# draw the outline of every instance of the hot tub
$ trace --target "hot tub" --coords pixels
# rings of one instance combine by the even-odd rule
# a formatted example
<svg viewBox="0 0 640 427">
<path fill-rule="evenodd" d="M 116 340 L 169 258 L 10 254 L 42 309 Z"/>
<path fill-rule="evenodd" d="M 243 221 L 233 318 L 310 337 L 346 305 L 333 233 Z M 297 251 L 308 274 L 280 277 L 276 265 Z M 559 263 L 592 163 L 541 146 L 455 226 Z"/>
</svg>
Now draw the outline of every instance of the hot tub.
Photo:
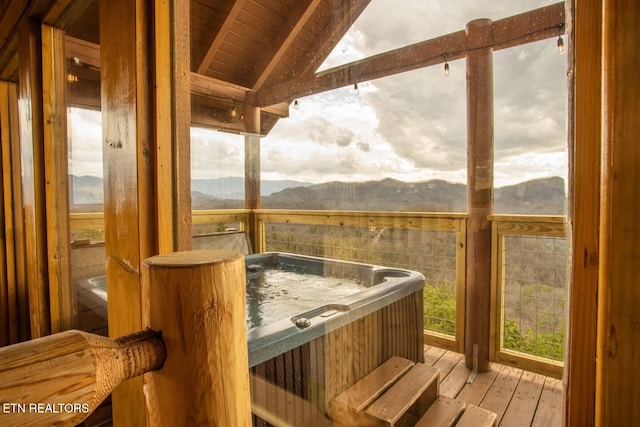
<svg viewBox="0 0 640 427">
<path fill-rule="evenodd" d="M 395 354 L 417 362 L 423 362 L 423 298 L 424 276 L 414 271 L 284 253 L 265 253 L 246 256 L 248 339 L 249 368 L 251 372 L 284 389 L 311 402 L 320 410 L 331 414 L 331 400 L 343 390 Z M 278 288 L 275 292 L 286 292 L 284 301 L 295 302 L 294 307 L 272 306 L 264 302 L 270 298 L 262 292 L 269 287 L 260 279 L 271 272 L 302 274 L 287 288 Z M 83 279 L 79 284 L 79 297 L 106 312 L 105 276 Z M 326 298 L 330 294 L 321 290 L 323 286 L 348 289 L 345 294 L 338 292 L 339 298 Z M 263 422 L 255 417 L 254 424 L 259 426 Z M 310 288 L 315 288 L 310 296 L 305 295 Z"/>
<path fill-rule="evenodd" d="M 311 402 L 319 409 L 331 414 L 331 400 L 343 390 L 395 354 L 417 362 L 423 362 L 423 297 L 424 277 L 416 272 L 364 264 L 282 253 L 265 253 L 246 256 L 247 276 L 247 307 L 248 319 L 256 309 L 251 300 L 259 290 L 253 279 L 266 271 L 274 270 L 300 272 L 316 278 L 321 282 L 326 278 L 358 283 L 363 288 L 334 301 L 322 300 L 323 292 L 317 293 L 318 299 L 312 307 L 260 325 L 249 325 L 248 336 L 249 362 L 251 372 L 282 388 Z M 329 286 L 335 286 L 336 280 L 329 281 Z M 300 284 L 295 282 L 290 284 L 294 289 Z M 261 420 L 254 418 L 254 424 L 261 424 Z"/>
</svg>

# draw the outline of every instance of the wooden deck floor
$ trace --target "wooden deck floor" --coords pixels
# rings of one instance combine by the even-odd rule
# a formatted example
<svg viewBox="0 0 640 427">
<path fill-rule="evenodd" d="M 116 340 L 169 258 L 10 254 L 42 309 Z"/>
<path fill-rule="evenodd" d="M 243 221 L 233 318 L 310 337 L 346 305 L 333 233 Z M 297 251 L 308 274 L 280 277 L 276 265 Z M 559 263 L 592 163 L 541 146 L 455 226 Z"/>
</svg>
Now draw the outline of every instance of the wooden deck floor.
<svg viewBox="0 0 640 427">
<path fill-rule="evenodd" d="M 557 379 L 494 363 L 489 372 L 479 373 L 472 384 L 466 383 L 470 373 L 464 363 L 464 358 L 462 354 L 451 352 L 432 346 L 425 346 L 425 364 L 432 365 L 441 371 L 440 393 L 449 397 L 454 397 L 498 414 L 497 424 L 506 427 L 533 426 L 553 427 L 562 425 L 562 382 Z"/>
</svg>

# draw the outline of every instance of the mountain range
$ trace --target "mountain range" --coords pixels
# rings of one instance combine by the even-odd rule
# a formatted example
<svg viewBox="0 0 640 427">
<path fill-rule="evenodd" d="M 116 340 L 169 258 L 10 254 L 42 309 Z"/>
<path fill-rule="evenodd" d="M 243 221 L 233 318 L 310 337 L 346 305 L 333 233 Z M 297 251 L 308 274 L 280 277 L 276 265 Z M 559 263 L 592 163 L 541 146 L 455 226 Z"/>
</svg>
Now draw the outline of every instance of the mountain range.
<svg viewBox="0 0 640 427">
<path fill-rule="evenodd" d="M 289 180 L 275 181 L 265 180 L 261 182 L 262 208 L 392 211 L 464 212 L 466 208 L 466 185 L 439 180 L 419 182 L 405 182 L 387 178 L 378 181 L 356 182 L 331 182 L 319 184 Z M 557 177 L 537 179 L 495 189 L 494 196 L 494 213 L 560 215 L 566 212 L 566 196 L 564 179 Z M 194 209 L 223 209 L 244 207 L 244 177 L 227 177 L 218 179 L 192 180 L 192 205 Z M 100 210 L 103 197 L 102 179 L 88 176 L 71 176 L 73 212 L 93 205 L 95 210 Z"/>
</svg>

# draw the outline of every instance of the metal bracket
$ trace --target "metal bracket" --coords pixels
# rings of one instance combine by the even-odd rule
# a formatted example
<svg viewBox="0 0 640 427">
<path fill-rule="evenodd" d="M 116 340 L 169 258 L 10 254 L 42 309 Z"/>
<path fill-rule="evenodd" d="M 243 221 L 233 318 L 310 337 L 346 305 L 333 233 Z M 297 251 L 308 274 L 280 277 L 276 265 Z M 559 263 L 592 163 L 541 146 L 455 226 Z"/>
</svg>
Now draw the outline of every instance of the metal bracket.
<svg viewBox="0 0 640 427">
<path fill-rule="evenodd" d="M 478 345 L 474 343 L 473 348 L 473 369 L 466 382 L 469 384 L 473 383 L 477 375 L 478 369 Z"/>
</svg>

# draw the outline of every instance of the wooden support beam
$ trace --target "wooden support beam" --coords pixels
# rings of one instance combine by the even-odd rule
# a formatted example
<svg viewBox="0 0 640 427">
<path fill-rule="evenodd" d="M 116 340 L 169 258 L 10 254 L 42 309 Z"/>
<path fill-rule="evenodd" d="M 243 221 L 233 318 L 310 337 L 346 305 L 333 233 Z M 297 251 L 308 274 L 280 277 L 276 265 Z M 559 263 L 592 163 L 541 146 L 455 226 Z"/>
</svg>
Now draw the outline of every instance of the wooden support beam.
<svg viewBox="0 0 640 427">
<path fill-rule="evenodd" d="M 254 66 L 253 75 L 249 76 L 248 80 L 251 84 L 253 90 L 258 90 L 270 76 L 272 72 L 314 12 L 322 0 L 299 0 L 294 3 L 293 9 L 289 12 L 286 22 L 280 28 L 278 33 L 272 40 L 269 46 L 270 51 L 264 53 Z"/>
<path fill-rule="evenodd" d="M 638 2 L 619 0 L 604 0 L 603 7 L 603 116 L 602 180 L 600 231 L 600 268 L 598 288 L 598 332 L 596 366 L 596 426 L 635 425 L 640 417 L 640 406 L 638 400 L 640 385 L 636 374 L 640 360 L 640 287 L 638 283 L 638 261 L 640 257 L 640 202 L 638 187 L 640 180 L 640 148 L 637 125 L 640 121 L 640 64 L 638 53 L 640 6 Z"/>
<path fill-rule="evenodd" d="M 27 12 L 30 1 L 28 0 L 14 0 L 6 2 L 6 5 L 1 16 L 2 24 L 0 27 L 0 57 L 3 57 L 6 53 L 10 43 L 18 32 L 19 23 L 21 19 Z"/>
<path fill-rule="evenodd" d="M 190 130 L 191 119 L 190 73 L 190 56 L 189 3 L 163 0 L 155 0 L 154 5 L 154 85 L 154 118 L 156 173 L 156 211 L 158 219 L 158 253 L 166 253 L 190 249 L 192 241 L 191 218 Z"/>
<path fill-rule="evenodd" d="M 595 421 L 596 371 L 597 296 L 598 290 L 600 193 L 602 124 L 602 85 L 601 81 L 602 59 L 602 0 L 589 0 L 568 3 L 572 5 L 568 43 L 570 79 L 569 89 L 569 198 L 570 202 L 568 216 L 572 239 L 570 287 L 568 312 L 569 316 L 566 350 L 565 375 L 567 386 L 565 396 L 565 419 L 568 426 L 593 426 Z"/>
<path fill-rule="evenodd" d="M 248 0 L 235 0 L 233 5 L 222 26 L 216 35 L 208 49 L 203 59 L 197 69 L 198 74 L 205 74 L 209 66 L 230 30 L 236 18 L 241 11 L 247 1 Z"/>
<path fill-rule="evenodd" d="M 53 333 L 73 328 L 75 313 L 73 289 L 70 277 L 69 189 L 68 178 L 69 174 L 68 159 L 69 154 L 67 142 L 66 65 L 64 50 L 64 31 L 46 25 L 42 25 L 43 128 L 45 193 L 46 211 L 46 234 L 48 266 L 48 282 L 50 298 L 51 328 Z"/>
<path fill-rule="evenodd" d="M 313 75 L 353 24 L 369 4 L 372 0 L 338 0 L 334 2 L 332 23 L 318 32 L 315 38 L 316 39 L 315 48 L 311 50 L 305 55 L 301 57 L 299 63 L 301 67 L 296 75 L 305 76 Z"/>
<path fill-rule="evenodd" d="M 152 81 L 150 35 L 152 31 L 150 3 L 143 0 L 110 0 L 101 4 L 100 13 L 102 123 L 104 178 L 105 246 L 107 262 L 106 270 L 107 278 L 109 332 L 111 336 L 125 335 L 142 329 L 141 306 L 141 265 L 143 260 L 157 253 L 157 227 L 155 209 L 156 205 L 154 177 L 155 171 L 150 81 Z M 112 394 L 114 424 L 145 426 L 146 421 L 142 378 L 134 378 L 119 385 Z"/>
<path fill-rule="evenodd" d="M 80 17 L 91 4 L 94 0 L 54 0 L 51 5 L 42 18 L 43 23 L 59 29 L 66 30 Z"/>
<path fill-rule="evenodd" d="M 449 61 L 465 57 L 470 49 L 489 47 L 498 50 L 536 41 L 563 34 L 565 22 L 564 2 L 497 21 L 492 24 L 492 37 L 485 42 L 485 46 L 471 46 L 467 45 L 464 31 L 460 31 L 353 62 L 312 75 L 305 75 L 301 78 L 262 88 L 256 95 L 256 104 L 261 107 L 310 95 L 345 86 L 361 81 L 366 81 L 438 64 Z"/>
<path fill-rule="evenodd" d="M 245 209 L 251 210 L 249 221 L 250 225 L 249 238 L 252 247 L 254 251 L 258 251 L 261 246 L 261 234 L 259 224 L 255 210 L 260 209 L 261 205 L 260 148 L 260 110 L 256 107 L 245 109 L 244 116 L 244 122 L 245 126 L 248 131 L 245 135 L 244 151 L 245 155 Z"/>
<path fill-rule="evenodd" d="M 22 21 L 19 31 L 20 82 L 19 87 L 20 140 L 22 156 L 23 204 L 25 228 L 27 279 L 29 296 L 31 339 L 51 334 L 51 319 L 49 307 L 49 300 L 46 231 L 46 216 L 44 161 L 42 93 L 42 45 L 41 28 L 38 22 L 27 19 Z"/>
<path fill-rule="evenodd" d="M 490 315 L 491 309 L 491 224 L 488 218 L 493 209 L 493 187 L 494 183 L 493 170 L 493 57 L 490 43 L 493 23 L 488 19 L 478 19 L 467 24 L 467 45 L 469 49 L 466 56 L 467 106 L 467 210 L 468 214 L 466 251 L 467 255 L 467 263 L 465 329 L 465 365 L 470 369 L 476 367 L 480 373 L 489 370 Z"/>
<path fill-rule="evenodd" d="M 234 101 L 239 104 L 244 104 L 246 101 L 246 95 L 250 90 L 249 88 L 226 82 L 201 74 L 191 72 L 191 83 L 190 90 L 192 94 L 199 95 L 205 97 L 209 97 L 221 104 L 231 107 Z"/>
<path fill-rule="evenodd" d="M 142 311 L 140 271 L 142 260 L 158 253 L 167 253 L 191 247 L 190 159 L 190 129 L 189 10 L 178 1 L 110 0 L 107 7 L 100 7 L 100 57 L 104 172 L 105 182 L 105 215 L 109 333 L 116 337 L 141 329 Z M 145 413 L 141 379 L 133 379 L 124 383 L 113 392 L 114 422 L 130 425 L 145 425 Z"/>
</svg>

